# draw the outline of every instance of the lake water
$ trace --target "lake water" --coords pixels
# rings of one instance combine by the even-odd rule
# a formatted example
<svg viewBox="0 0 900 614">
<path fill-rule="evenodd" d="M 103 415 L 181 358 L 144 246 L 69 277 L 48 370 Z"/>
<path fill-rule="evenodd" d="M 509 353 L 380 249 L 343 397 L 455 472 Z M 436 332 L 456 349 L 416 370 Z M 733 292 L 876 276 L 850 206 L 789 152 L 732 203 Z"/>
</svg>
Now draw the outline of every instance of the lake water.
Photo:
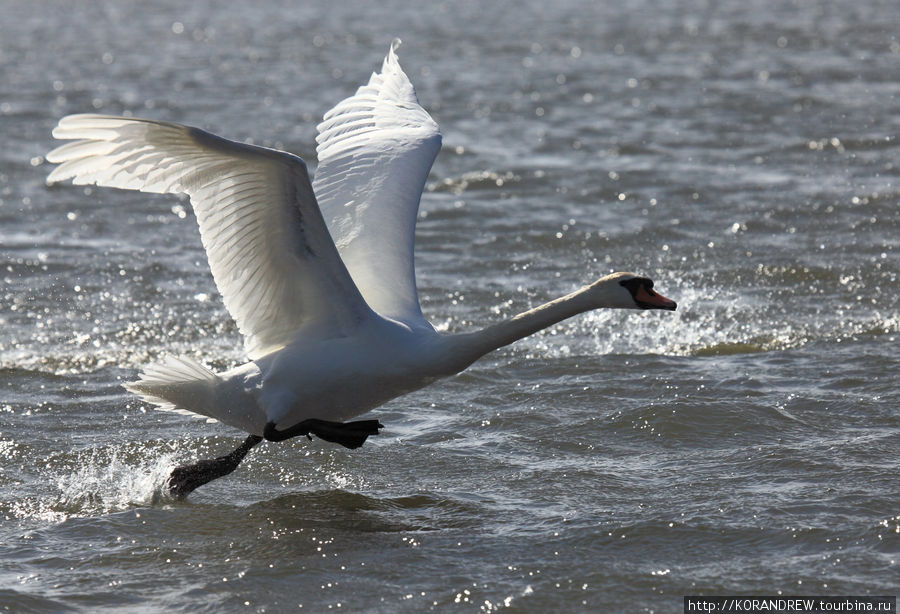
<svg viewBox="0 0 900 614">
<path fill-rule="evenodd" d="M 0 2 L 0 609 L 15 612 L 494 612 L 680 612 L 685 594 L 896 595 L 900 577 L 900 214 L 900 11 L 896 1 L 470 2 L 425 5 L 411 2 L 48 2 Z M 51 129 L 63 115 L 79 112 L 123 113 L 194 124 L 224 136 L 291 150 L 315 165 L 315 123 L 378 68 L 394 36 L 405 40 L 398 54 L 424 105 L 443 128 L 444 144 L 423 199 L 417 234 L 417 271 L 424 312 L 442 332 L 468 331 L 540 304 L 616 269 L 644 273 L 680 305 L 678 312 L 593 312 L 496 352 L 456 377 L 394 401 L 373 413 L 387 428 L 357 451 L 306 439 L 258 446 L 237 472 L 176 502 L 160 493 L 172 466 L 230 451 L 244 435 L 224 426 L 151 410 L 121 388 L 143 365 L 170 354 L 189 355 L 221 370 L 243 362 L 240 338 L 214 287 L 188 201 L 145 194 L 44 184 Z"/>
</svg>

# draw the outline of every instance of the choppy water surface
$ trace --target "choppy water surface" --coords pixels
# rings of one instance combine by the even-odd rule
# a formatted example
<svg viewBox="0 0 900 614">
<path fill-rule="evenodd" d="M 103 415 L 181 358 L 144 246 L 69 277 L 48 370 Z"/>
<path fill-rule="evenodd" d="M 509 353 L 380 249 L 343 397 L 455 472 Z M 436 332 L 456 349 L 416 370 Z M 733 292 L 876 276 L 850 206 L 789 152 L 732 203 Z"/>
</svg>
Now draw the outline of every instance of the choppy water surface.
<svg viewBox="0 0 900 614">
<path fill-rule="evenodd" d="M 900 128 L 900 10 L 893 2 L 726 2 L 376 4 L 319 3 L 0 3 L 0 289 L 0 608 L 18 612 L 73 611 L 348 611 L 680 611 L 683 594 L 895 594 L 900 576 L 900 479 L 898 132 Z M 223 369 L 242 361 L 240 341 L 211 281 L 189 204 L 172 197 L 44 185 L 51 128 L 65 113 L 126 112 L 198 125 L 232 138 L 289 149 L 314 163 L 314 125 L 321 114 L 367 79 L 396 35 L 404 39 L 400 59 L 445 136 L 423 203 L 417 238 L 418 275 L 424 311 L 443 331 L 465 331 L 534 306 L 616 269 L 644 272 L 681 305 L 676 313 L 598 313 L 579 317 L 488 357 L 458 376 L 379 409 L 386 433 L 353 452 L 319 441 L 261 445 L 235 474 L 174 503 L 160 492 L 173 465 L 229 451 L 243 436 L 226 427 L 149 410 L 119 387 L 142 365 L 167 354 L 187 354 Z"/>
</svg>

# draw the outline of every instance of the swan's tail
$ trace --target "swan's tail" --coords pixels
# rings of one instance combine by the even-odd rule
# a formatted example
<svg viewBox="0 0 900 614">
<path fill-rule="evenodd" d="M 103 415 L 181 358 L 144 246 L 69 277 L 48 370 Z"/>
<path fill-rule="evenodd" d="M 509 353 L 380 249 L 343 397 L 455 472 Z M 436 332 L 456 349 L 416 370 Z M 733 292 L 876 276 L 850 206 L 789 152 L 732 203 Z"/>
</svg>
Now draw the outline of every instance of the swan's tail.
<svg viewBox="0 0 900 614">
<path fill-rule="evenodd" d="M 215 387 L 221 381 L 218 375 L 191 359 L 169 357 L 161 364 L 155 364 L 145 367 L 138 380 L 123 385 L 127 390 L 140 396 L 144 401 L 154 404 L 160 410 L 195 416 L 199 414 L 215 420 Z"/>
</svg>

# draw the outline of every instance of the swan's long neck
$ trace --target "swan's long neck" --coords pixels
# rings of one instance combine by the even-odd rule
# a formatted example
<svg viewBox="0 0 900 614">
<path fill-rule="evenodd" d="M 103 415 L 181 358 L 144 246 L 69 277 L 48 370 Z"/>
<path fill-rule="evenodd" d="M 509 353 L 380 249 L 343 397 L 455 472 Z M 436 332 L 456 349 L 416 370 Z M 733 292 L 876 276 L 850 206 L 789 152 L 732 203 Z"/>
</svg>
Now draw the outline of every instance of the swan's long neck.
<svg viewBox="0 0 900 614">
<path fill-rule="evenodd" d="M 448 339 L 452 348 L 450 353 L 458 363 L 453 365 L 455 372 L 463 369 L 484 355 L 573 316 L 602 306 L 592 294 L 593 286 L 587 286 L 577 291 L 517 315 L 510 319 L 484 328 L 474 332 L 454 335 Z"/>
<path fill-rule="evenodd" d="M 428 366 L 440 377 L 459 372 L 484 355 L 575 315 L 598 308 L 649 309 L 675 310 L 677 306 L 675 302 L 653 291 L 653 282 L 646 278 L 636 276 L 632 273 L 619 272 L 608 275 L 593 283 L 567 295 L 520 314 L 506 321 L 486 327 L 475 332 L 438 337 L 440 346 L 435 353 L 433 345 L 426 354 L 431 359 L 437 359 Z"/>
</svg>

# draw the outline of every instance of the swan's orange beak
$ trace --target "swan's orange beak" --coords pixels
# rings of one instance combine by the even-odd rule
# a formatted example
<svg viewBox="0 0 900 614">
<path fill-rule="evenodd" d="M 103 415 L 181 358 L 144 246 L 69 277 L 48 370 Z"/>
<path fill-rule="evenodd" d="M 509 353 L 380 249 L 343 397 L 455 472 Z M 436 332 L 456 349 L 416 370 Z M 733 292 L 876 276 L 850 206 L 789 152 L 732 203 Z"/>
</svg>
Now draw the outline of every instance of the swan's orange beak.
<svg viewBox="0 0 900 614">
<path fill-rule="evenodd" d="M 641 285 L 635 295 L 636 302 L 643 308 L 648 309 L 653 309 L 676 310 L 677 304 L 676 302 L 661 295 L 652 290 L 646 289 L 644 285 Z"/>
</svg>

